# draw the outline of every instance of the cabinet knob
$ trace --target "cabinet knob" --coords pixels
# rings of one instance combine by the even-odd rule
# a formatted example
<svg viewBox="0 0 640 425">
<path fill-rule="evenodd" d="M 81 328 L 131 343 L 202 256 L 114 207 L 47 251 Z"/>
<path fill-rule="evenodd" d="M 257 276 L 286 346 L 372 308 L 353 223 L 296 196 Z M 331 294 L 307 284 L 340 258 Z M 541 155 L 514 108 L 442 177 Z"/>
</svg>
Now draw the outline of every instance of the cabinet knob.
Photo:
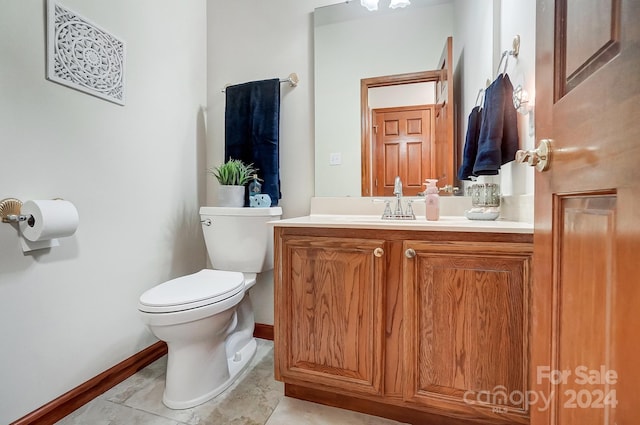
<svg viewBox="0 0 640 425">
<path fill-rule="evenodd" d="M 416 253 L 414 249 L 410 248 L 405 251 L 405 257 L 411 259 L 415 257 L 416 255 Z"/>
<path fill-rule="evenodd" d="M 374 249 L 374 256 L 380 258 L 378 257 L 382 257 L 384 253 L 384 249 L 380 247 L 378 247 Z"/>
</svg>

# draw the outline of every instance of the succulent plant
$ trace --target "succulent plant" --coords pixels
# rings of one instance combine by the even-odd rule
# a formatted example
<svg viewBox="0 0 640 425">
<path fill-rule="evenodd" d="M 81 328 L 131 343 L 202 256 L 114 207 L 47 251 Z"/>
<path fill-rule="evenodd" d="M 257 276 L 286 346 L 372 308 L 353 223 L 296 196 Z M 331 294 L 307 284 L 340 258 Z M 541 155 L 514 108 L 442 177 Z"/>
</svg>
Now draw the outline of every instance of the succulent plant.
<svg viewBox="0 0 640 425">
<path fill-rule="evenodd" d="M 208 169 L 208 173 L 212 174 L 218 180 L 221 185 L 231 185 L 244 186 L 250 181 L 253 175 L 257 171 L 252 164 L 246 164 L 240 160 L 230 158 L 227 162 L 217 167 Z"/>
</svg>

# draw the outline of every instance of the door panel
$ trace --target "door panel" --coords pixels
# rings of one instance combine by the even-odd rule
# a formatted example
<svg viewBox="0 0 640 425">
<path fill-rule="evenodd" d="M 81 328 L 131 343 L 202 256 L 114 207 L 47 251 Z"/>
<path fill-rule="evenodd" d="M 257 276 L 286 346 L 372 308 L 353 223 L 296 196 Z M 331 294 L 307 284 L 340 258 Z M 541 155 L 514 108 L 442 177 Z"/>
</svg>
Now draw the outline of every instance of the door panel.
<svg viewBox="0 0 640 425">
<path fill-rule="evenodd" d="M 378 182 L 383 181 L 384 188 L 392 188 L 389 190 L 393 191 L 395 177 L 401 174 L 400 157 L 401 159 L 400 144 L 396 143 L 390 143 L 383 146 L 384 158 L 384 169 L 383 167 L 384 174 L 383 178 L 378 177 Z"/>
<path fill-rule="evenodd" d="M 637 73 L 640 68 L 640 31 L 637 23 L 640 18 L 640 2 L 633 0 L 580 1 L 576 0 L 538 0 L 536 47 L 536 134 L 539 139 L 553 139 L 553 149 L 549 171 L 536 173 L 532 355 L 532 391 L 551 402 L 531 406 L 531 425 L 615 425 L 640 423 L 640 365 L 635 354 L 640 351 L 640 338 L 635 337 L 640 326 L 640 287 L 637 276 L 638 253 L 640 249 L 640 190 L 637 182 L 640 175 L 640 80 Z"/>
<path fill-rule="evenodd" d="M 556 58 L 558 65 L 557 76 L 562 83 L 557 86 L 556 98 L 560 98 L 599 69 L 620 52 L 619 34 L 620 24 L 620 13 L 619 0 L 562 0 L 557 3 L 556 19 L 558 24 L 556 34 Z"/>
<path fill-rule="evenodd" d="M 426 178 L 430 178 L 434 172 L 432 159 L 433 129 L 433 105 L 427 105 L 422 106 L 374 109 L 373 114 L 376 131 L 374 131 L 373 153 L 376 160 L 373 170 L 374 176 L 374 196 L 393 196 L 395 177 L 400 175 L 403 185 L 403 194 L 409 196 L 414 196 L 423 189 L 422 184 Z"/>
<path fill-rule="evenodd" d="M 616 366 L 611 352 L 612 322 L 616 294 L 620 295 L 624 293 L 617 290 L 612 268 L 615 251 L 616 195 L 587 195 L 559 196 L 556 202 L 558 216 L 557 221 L 562 223 L 555 263 L 559 265 L 558 287 L 555 291 L 558 297 L 555 301 L 554 315 L 557 319 L 555 340 L 560 341 L 553 353 L 555 360 L 553 370 L 569 372 L 566 379 L 560 380 L 556 392 L 561 395 L 555 407 L 556 422 L 560 424 L 605 424 L 610 423 L 612 405 L 615 405 L 615 387 L 603 381 L 604 376 L 595 377 L 592 382 L 584 377 L 594 371 L 616 371 Z"/>
<path fill-rule="evenodd" d="M 424 170 L 420 167 L 408 166 L 403 183 L 408 189 L 417 188 L 418 191 L 424 191 L 423 183 L 426 178 Z M 409 142 L 406 144 L 407 154 L 407 158 L 418 158 L 421 156 L 424 149 L 423 142 Z M 409 190 L 405 194 L 410 195 Z"/>
</svg>

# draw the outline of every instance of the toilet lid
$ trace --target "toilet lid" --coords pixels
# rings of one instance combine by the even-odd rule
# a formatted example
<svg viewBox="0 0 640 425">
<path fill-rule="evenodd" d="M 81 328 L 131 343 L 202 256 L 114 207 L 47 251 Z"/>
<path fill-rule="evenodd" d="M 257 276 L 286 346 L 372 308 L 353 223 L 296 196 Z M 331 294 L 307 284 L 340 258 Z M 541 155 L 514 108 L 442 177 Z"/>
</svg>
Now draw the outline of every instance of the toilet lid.
<svg viewBox="0 0 640 425">
<path fill-rule="evenodd" d="M 205 269 L 196 273 L 176 278 L 156 286 L 148 290 L 140 296 L 139 303 L 140 310 L 148 312 L 172 312 L 185 310 L 215 303 L 236 295 L 244 289 L 244 275 L 239 272 L 235 272 Z"/>
</svg>

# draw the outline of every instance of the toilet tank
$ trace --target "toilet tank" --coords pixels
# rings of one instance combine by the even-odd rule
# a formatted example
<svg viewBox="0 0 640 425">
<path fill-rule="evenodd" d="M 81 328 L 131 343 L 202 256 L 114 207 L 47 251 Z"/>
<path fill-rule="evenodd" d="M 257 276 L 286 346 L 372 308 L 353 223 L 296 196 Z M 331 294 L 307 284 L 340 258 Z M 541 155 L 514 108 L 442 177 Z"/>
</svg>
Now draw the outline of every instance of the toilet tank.
<svg viewBox="0 0 640 425">
<path fill-rule="evenodd" d="M 255 273 L 273 269 L 273 225 L 267 223 L 281 218 L 282 212 L 281 207 L 259 208 L 200 207 L 200 213 L 205 243 L 212 266 L 215 270 L 222 270 Z"/>
</svg>

